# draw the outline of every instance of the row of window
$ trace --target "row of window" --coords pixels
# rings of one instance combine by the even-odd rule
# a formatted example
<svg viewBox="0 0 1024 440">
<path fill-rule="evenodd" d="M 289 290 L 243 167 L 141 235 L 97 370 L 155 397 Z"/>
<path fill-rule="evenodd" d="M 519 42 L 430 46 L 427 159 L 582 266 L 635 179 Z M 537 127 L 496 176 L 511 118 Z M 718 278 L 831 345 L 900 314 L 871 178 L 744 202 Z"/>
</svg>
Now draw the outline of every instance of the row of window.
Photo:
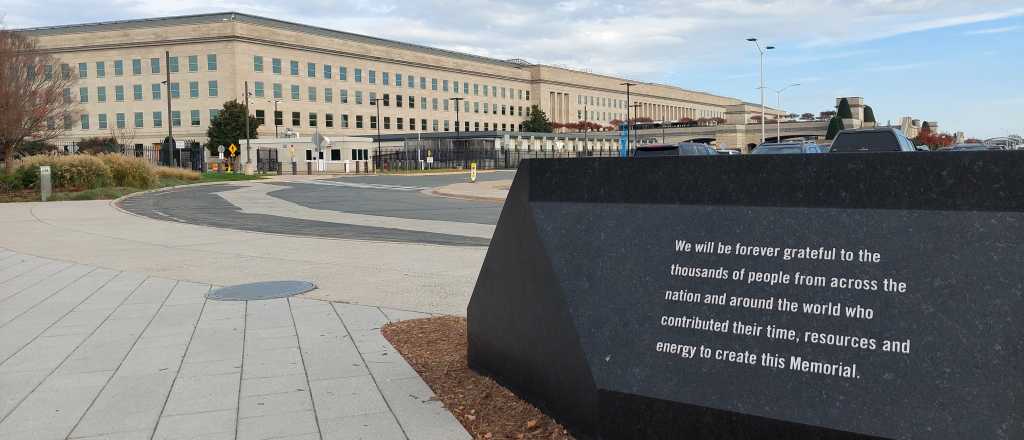
<svg viewBox="0 0 1024 440">
<path fill-rule="evenodd" d="M 429 90 L 447 92 L 469 95 L 471 87 L 473 96 L 489 96 L 498 98 L 507 99 L 530 100 L 530 90 L 501 87 L 464 81 L 419 77 L 409 74 L 381 71 L 379 79 L 382 86 L 408 87 L 410 89 L 416 89 L 418 83 L 420 90 Z M 339 81 L 348 81 L 349 75 L 348 67 L 325 64 L 320 65 L 307 61 L 305 68 L 305 77 L 316 79 L 319 71 L 323 79 L 331 80 L 336 76 Z M 283 74 L 282 58 L 271 58 L 271 73 L 279 75 Z M 373 69 L 367 69 L 365 77 L 366 83 L 374 85 L 378 84 L 378 72 Z M 253 56 L 253 71 L 259 73 L 264 72 L 264 60 L 262 56 Z M 352 80 L 357 83 L 364 83 L 364 70 L 360 68 L 352 68 Z M 300 62 L 295 60 L 289 60 L 289 74 L 293 76 L 300 76 Z"/>
<path fill-rule="evenodd" d="M 126 113 L 116 113 L 112 115 L 112 120 L 108 118 L 108 114 L 103 113 L 95 115 L 96 130 L 104 130 L 113 127 L 121 129 L 126 128 L 130 125 L 134 128 L 145 128 L 145 112 L 135 112 L 130 114 Z M 151 128 L 163 128 L 165 121 L 165 114 L 161 111 L 153 111 L 151 115 Z M 92 115 L 86 113 L 79 115 L 80 130 L 91 130 L 93 122 Z M 197 127 L 202 125 L 200 110 L 188 110 L 189 125 Z M 171 123 L 173 127 L 182 127 L 182 111 L 171 111 Z M 64 117 L 64 129 L 73 129 L 73 120 L 69 114 Z M 219 114 L 219 109 L 209 109 L 209 118 L 212 122 Z M 52 130 L 57 122 L 52 118 L 47 120 L 47 127 Z M 132 117 L 131 122 L 127 121 L 128 116 Z"/>
<path fill-rule="evenodd" d="M 477 113 L 490 113 L 506 115 L 515 115 L 517 111 L 519 116 L 523 115 L 524 106 L 500 105 L 496 103 L 463 101 L 463 111 Z M 415 96 L 394 95 L 394 102 L 390 94 L 385 93 L 380 96 L 380 104 L 385 107 L 390 107 L 393 101 L 395 107 L 401 108 L 405 106 L 415 110 L 417 101 Z M 424 110 L 429 108 L 435 111 L 453 111 L 449 99 L 429 98 L 421 96 L 419 100 L 419 108 Z M 321 95 L 323 103 L 334 103 L 334 89 L 324 88 L 319 96 L 320 89 L 313 86 L 307 86 L 305 97 L 310 102 L 319 102 Z M 364 100 L 363 91 L 357 90 L 353 93 L 354 103 L 358 105 L 368 104 L 373 105 L 379 99 L 376 92 L 367 93 L 368 100 Z M 290 96 L 292 100 L 299 101 L 303 99 L 301 87 L 297 85 L 290 85 Z M 267 97 L 263 82 L 256 81 L 254 89 L 254 96 L 258 98 Z M 283 99 L 283 88 L 281 84 L 275 82 L 272 86 L 272 99 Z M 338 104 L 350 104 L 348 89 L 338 89 Z"/>
<path fill-rule="evenodd" d="M 577 105 L 584 105 L 602 107 L 623 108 L 625 104 L 624 100 L 604 97 L 577 95 Z"/>
<path fill-rule="evenodd" d="M 463 131 L 480 131 L 482 126 L 484 131 L 497 130 L 500 125 L 502 131 L 513 130 L 521 130 L 521 125 L 507 123 L 471 121 L 462 121 L 464 125 Z M 394 130 L 417 130 L 417 118 L 408 118 L 384 116 L 381 120 L 381 130 L 392 130 L 392 121 L 394 121 Z M 429 121 L 425 118 L 419 120 L 419 131 L 453 131 L 456 121 L 434 119 Z M 378 117 L 372 114 L 364 119 L 364 115 L 354 115 L 352 122 L 355 129 L 378 129 Z M 320 115 L 316 112 L 307 112 L 306 117 L 306 126 L 311 127 L 320 127 Z M 297 127 L 303 126 L 303 114 L 299 112 L 290 112 L 290 126 Z M 337 127 L 342 129 L 351 128 L 349 114 L 338 114 Z M 336 124 L 335 115 L 331 113 L 324 113 L 323 118 L 323 126 L 327 128 L 334 128 Z M 274 126 L 284 126 L 284 111 L 274 111 Z M 264 110 L 255 110 L 255 116 L 258 124 L 262 125 L 266 123 L 266 114 Z M 363 123 L 368 121 L 368 125 Z"/>
<path fill-rule="evenodd" d="M 96 78 L 105 78 L 107 74 L 108 61 L 97 61 L 92 64 L 92 72 Z M 200 72 L 200 59 L 198 55 L 188 55 L 186 59 L 187 72 L 191 73 Z M 125 75 L 125 60 L 113 60 L 110 64 L 113 76 L 117 77 Z M 130 70 L 132 75 L 143 75 L 144 60 L 140 58 L 130 59 Z M 205 58 L 206 70 L 212 72 L 218 70 L 218 59 L 216 54 L 207 54 Z M 150 74 L 160 74 L 163 58 L 155 57 L 148 60 Z M 77 65 L 79 79 L 85 79 L 90 77 L 90 63 L 80 61 Z M 179 56 L 174 56 L 167 59 L 167 66 L 170 73 L 180 73 Z M 66 64 L 60 65 L 62 75 L 66 78 L 70 77 L 70 65 Z M 48 79 L 52 78 L 53 68 L 50 64 L 43 67 L 43 73 Z M 36 74 L 38 69 L 31 65 L 28 71 L 31 79 Z"/>
<path fill-rule="evenodd" d="M 145 99 L 145 90 L 142 84 L 131 85 L 132 100 L 140 101 Z M 122 85 L 115 85 L 113 89 L 113 101 L 121 102 L 126 100 L 126 88 Z M 207 97 L 219 97 L 219 92 L 218 80 L 211 80 L 206 83 Z M 101 103 L 108 101 L 108 86 L 96 86 L 95 101 Z M 200 81 L 189 81 L 188 86 L 188 97 L 193 98 L 200 98 Z M 150 94 L 153 100 L 162 100 L 163 85 L 159 83 L 153 83 L 150 87 Z M 78 97 L 79 103 L 89 103 L 91 99 L 89 87 L 80 87 Z M 175 98 L 181 98 L 180 82 L 171 82 L 170 87 L 170 97 Z M 67 103 L 72 101 L 71 88 L 64 88 L 64 99 Z"/>
</svg>

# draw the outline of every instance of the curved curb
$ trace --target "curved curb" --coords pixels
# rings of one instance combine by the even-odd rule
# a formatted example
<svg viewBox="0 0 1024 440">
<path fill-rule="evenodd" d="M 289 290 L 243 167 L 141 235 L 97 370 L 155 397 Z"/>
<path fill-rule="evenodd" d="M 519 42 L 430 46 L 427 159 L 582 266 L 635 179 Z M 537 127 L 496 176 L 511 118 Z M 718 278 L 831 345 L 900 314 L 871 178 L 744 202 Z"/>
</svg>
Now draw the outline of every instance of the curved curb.
<svg viewBox="0 0 1024 440">
<path fill-rule="evenodd" d="M 441 186 L 421 191 L 421 193 L 429 196 L 474 201 L 480 201 L 500 203 L 504 203 L 507 197 L 495 197 L 479 195 L 468 194 L 461 192 L 456 192 L 444 189 L 451 185 Z"/>
</svg>

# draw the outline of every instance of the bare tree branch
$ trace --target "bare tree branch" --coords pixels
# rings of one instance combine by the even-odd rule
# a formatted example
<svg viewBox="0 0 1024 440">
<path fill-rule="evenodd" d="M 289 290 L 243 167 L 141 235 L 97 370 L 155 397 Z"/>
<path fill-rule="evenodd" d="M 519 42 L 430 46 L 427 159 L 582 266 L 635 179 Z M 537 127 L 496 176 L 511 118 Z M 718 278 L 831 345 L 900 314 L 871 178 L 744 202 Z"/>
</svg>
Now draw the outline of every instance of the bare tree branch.
<svg viewBox="0 0 1024 440">
<path fill-rule="evenodd" d="M 77 105 L 70 89 L 77 81 L 76 74 L 68 64 L 61 64 L 55 57 L 39 50 L 34 40 L 20 33 L 0 28 L 0 146 L 4 147 L 6 167 L 10 170 L 19 147 L 29 140 L 48 141 L 62 135 L 78 113 Z"/>
</svg>

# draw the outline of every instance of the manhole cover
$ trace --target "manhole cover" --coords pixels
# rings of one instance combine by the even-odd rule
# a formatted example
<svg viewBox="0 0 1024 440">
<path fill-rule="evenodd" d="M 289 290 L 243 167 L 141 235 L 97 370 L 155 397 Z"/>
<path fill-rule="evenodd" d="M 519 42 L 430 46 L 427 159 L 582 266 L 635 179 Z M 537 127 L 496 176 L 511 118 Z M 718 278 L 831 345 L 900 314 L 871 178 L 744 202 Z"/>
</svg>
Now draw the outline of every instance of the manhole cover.
<svg viewBox="0 0 1024 440">
<path fill-rule="evenodd" d="M 288 297 L 311 291 L 317 288 L 313 283 L 302 281 L 270 281 L 268 282 L 258 282 L 225 287 L 213 290 L 207 294 L 207 298 L 214 300 L 234 301 L 263 300 Z"/>
</svg>

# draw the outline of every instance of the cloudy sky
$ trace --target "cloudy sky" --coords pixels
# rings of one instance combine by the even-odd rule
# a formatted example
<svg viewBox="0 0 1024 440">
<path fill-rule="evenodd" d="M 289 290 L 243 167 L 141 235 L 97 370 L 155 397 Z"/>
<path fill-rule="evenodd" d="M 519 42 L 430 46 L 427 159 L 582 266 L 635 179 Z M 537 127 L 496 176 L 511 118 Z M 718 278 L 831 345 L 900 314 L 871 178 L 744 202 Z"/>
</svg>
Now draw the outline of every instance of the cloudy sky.
<svg viewBox="0 0 1024 440">
<path fill-rule="evenodd" d="M 5 26 L 15 28 L 212 12 L 235 11 L 500 58 L 517 58 L 623 76 L 639 80 L 662 82 L 758 102 L 758 59 L 756 49 L 744 39 L 752 35 L 779 48 L 767 57 L 767 86 L 775 90 L 796 82 L 802 84 L 783 93 L 783 108 L 798 113 L 829 110 L 836 96 L 863 96 L 881 122 L 905 115 L 939 121 L 942 131 L 965 131 L 968 136 L 985 137 L 1024 132 L 1024 3 L 1018 0 L 776 0 L 560 1 L 302 0 L 281 1 L 139 0 L 51 0 L 41 9 L 37 0 L 0 0 Z M 769 104 L 775 104 L 775 92 L 768 92 Z"/>
</svg>

